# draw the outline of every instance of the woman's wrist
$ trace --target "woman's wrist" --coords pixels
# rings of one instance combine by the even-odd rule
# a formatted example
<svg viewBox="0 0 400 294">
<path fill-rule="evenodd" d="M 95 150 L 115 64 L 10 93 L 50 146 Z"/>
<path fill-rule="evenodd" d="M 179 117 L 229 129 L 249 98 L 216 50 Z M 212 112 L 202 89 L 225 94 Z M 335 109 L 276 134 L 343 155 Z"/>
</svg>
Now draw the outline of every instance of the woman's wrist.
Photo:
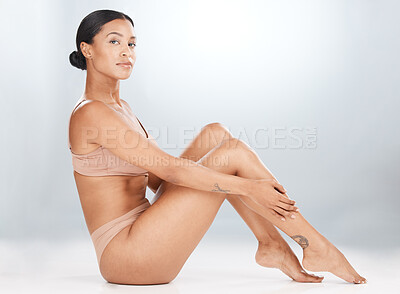
<svg viewBox="0 0 400 294">
<path fill-rule="evenodd" d="M 254 179 L 242 178 L 240 176 L 241 181 L 243 181 L 243 182 L 240 186 L 242 189 L 241 195 L 244 196 L 250 197 L 253 195 L 256 188 L 256 182 Z"/>
</svg>

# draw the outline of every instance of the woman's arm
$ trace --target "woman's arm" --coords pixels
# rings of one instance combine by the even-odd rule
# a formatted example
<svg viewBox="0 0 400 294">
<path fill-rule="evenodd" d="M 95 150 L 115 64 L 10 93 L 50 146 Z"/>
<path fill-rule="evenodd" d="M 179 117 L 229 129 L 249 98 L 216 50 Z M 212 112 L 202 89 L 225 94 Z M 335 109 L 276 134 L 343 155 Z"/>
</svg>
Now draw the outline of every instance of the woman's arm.
<svg viewBox="0 0 400 294">
<path fill-rule="evenodd" d="M 127 119 L 107 105 L 100 101 L 90 101 L 75 111 L 75 117 L 80 126 L 86 126 L 81 128 L 82 132 L 82 136 L 86 137 L 85 143 L 96 143 L 108 149 L 117 156 L 152 173 L 167 182 L 200 190 L 218 192 L 226 194 L 236 194 L 250 196 L 253 192 L 255 180 L 246 179 L 237 176 L 220 173 L 188 159 L 173 156 L 165 152 L 156 145 L 134 129 Z"/>
</svg>

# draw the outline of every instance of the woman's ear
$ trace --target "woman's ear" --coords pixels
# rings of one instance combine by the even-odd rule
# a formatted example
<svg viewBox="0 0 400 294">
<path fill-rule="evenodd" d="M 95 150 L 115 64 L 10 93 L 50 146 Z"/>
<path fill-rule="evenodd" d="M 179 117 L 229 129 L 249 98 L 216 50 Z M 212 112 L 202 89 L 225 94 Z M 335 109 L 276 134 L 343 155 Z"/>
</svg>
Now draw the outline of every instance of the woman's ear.
<svg viewBox="0 0 400 294">
<path fill-rule="evenodd" d="M 89 59 L 93 58 L 92 57 L 91 48 L 91 46 L 85 42 L 81 42 L 80 45 L 81 51 L 84 56 L 85 57 Z"/>
</svg>

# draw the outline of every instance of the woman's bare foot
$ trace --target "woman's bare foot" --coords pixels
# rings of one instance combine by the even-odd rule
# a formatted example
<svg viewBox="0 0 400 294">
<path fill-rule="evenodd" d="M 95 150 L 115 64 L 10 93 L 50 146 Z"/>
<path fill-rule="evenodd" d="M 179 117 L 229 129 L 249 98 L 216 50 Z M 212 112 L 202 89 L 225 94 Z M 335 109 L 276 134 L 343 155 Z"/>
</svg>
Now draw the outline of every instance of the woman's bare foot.
<svg viewBox="0 0 400 294">
<path fill-rule="evenodd" d="M 263 243 L 265 242 L 260 242 L 255 257 L 256 262 L 260 265 L 265 267 L 278 268 L 287 275 L 294 280 L 298 282 L 303 282 L 320 283 L 323 279 L 323 277 L 319 277 L 305 272 L 296 256 L 290 247 L 283 238 L 282 240 Z"/>
<path fill-rule="evenodd" d="M 365 284 L 367 281 L 364 277 L 360 276 L 350 264 L 345 257 L 335 246 L 322 236 L 319 242 L 314 241 L 309 245 L 304 236 L 298 236 L 294 239 L 303 247 L 303 257 L 302 264 L 305 269 L 316 272 L 327 271 L 332 273 L 348 282 L 358 284 Z M 300 240 L 301 237 L 305 239 Z"/>
</svg>

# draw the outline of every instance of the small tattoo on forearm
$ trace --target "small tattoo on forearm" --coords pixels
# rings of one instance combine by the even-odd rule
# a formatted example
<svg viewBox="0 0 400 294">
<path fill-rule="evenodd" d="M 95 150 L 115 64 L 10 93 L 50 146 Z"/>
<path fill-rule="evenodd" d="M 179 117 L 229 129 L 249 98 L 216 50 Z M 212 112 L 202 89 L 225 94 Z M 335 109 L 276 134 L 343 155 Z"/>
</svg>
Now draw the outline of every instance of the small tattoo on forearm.
<svg viewBox="0 0 400 294">
<path fill-rule="evenodd" d="M 304 249 L 308 247 L 309 246 L 309 242 L 308 242 L 307 238 L 301 235 L 295 235 L 290 237 L 295 241 Z"/>
<path fill-rule="evenodd" d="M 210 191 L 221 192 L 230 192 L 230 190 L 224 190 L 219 187 L 217 183 L 215 183 L 214 186 L 215 187 L 217 188 Z"/>
</svg>

